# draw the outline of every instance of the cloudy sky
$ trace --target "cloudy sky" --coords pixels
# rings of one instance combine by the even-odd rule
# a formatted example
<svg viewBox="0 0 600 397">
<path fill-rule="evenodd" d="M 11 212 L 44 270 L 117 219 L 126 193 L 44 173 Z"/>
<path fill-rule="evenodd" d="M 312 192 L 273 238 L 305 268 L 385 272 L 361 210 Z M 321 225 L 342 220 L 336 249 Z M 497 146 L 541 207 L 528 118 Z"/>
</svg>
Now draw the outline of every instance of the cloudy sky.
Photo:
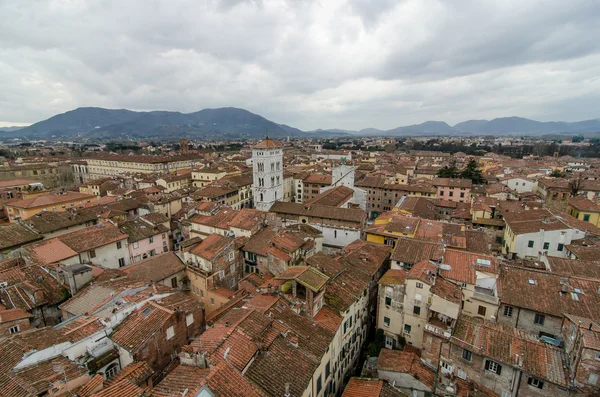
<svg viewBox="0 0 600 397">
<path fill-rule="evenodd" d="M 51 0 L 0 0 L 0 124 L 32 123 L 77 107 L 92 106 L 141 110 L 175 110 L 185 112 L 225 106 L 241 107 L 276 121 L 304 129 L 325 128 L 359 129 L 369 127 L 386 129 L 431 120 L 443 120 L 451 124 L 468 119 L 484 119 L 515 115 L 543 120 L 578 120 L 600 117 L 600 3 L 596 0 L 445 0 L 247 0 L 141 1 Z"/>
</svg>

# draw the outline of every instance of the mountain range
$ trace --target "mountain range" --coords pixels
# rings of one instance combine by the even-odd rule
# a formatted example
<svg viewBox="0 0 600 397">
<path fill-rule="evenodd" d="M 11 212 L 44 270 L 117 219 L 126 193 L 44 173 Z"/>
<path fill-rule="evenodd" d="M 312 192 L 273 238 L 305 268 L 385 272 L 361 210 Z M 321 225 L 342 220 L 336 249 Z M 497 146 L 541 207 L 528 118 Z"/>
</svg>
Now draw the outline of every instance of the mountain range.
<svg viewBox="0 0 600 397">
<path fill-rule="evenodd" d="M 520 134 L 529 135 L 558 134 L 585 134 L 600 133 L 600 119 L 587 120 L 576 122 L 543 122 L 517 117 L 506 117 L 489 120 L 468 120 L 452 126 L 442 121 L 427 121 L 420 124 L 397 127 L 389 130 L 370 128 L 359 130 L 324 129 L 305 131 L 283 124 L 279 124 L 243 109 L 233 108 L 204 109 L 193 113 L 184 113 L 168 111 L 137 112 L 124 109 L 110 109 L 87 107 L 66 112 L 23 128 L 0 131 L 0 137 L 53 138 L 123 138 L 175 138 L 182 137 L 205 138 L 260 138 L 267 131 L 270 136 L 277 137 L 394 136 L 431 136 Z"/>
</svg>

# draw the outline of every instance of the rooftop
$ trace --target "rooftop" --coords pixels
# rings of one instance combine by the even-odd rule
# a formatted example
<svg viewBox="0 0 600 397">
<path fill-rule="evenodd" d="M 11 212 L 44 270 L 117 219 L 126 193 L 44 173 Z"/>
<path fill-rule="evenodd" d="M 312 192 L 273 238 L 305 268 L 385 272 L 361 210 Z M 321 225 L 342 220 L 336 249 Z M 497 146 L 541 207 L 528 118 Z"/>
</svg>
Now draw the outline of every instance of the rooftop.
<svg viewBox="0 0 600 397">
<path fill-rule="evenodd" d="M 488 357 L 503 364 L 518 368 L 519 366 L 524 371 L 563 387 L 568 386 L 568 377 L 566 372 L 567 364 L 567 358 L 564 351 L 546 344 L 537 341 L 535 337 L 524 333 L 513 328 L 467 316 L 459 316 L 451 342 L 484 357 Z"/>
<path fill-rule="evenodd" d="M 52 206 L 58 204 L 72 202 L 82 202 L 93 199 L 95 200 L 97 196 L 81 193 L 68 191 L 60 194 L 50 193 L 37 196 L 34 198 L 12 201 L 10 203 L 6 203 L 7 206 L 21 208 L 25 209 Z"/>
<path fill-rule="evenodd" d="M 278 142 L 273 140 L 266 137 L 265 139 L 253 146 L 253 149 L 261 149 L 276 148 L 280 148 L 281 144 Z"/>
<path fill-rule="evenodd" d="M 131 265 L 121 268 L 120 270 L 127 274 L 128 278 L 134 280 L 144 281 L 148 283 L 153 283 L 158 282 L 176 274 L 177 273 L 184 270 L 185 266 L 179 258 L 174 252 L 169 252 L 157 255 L 156 255 Z"/>
</svg>

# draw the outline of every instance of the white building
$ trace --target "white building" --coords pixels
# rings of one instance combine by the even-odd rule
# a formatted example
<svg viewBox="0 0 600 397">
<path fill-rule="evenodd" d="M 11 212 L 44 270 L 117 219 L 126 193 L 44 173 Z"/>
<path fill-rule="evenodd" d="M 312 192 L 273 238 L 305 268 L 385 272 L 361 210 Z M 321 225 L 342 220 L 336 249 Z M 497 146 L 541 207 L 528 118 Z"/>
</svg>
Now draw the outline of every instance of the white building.
<svg viewBox="0 0 600 397">
<path fill-rule="evenodd" d="M 539 259 L 542 255 L 560 257 L 567 257 L 566 246 L 571 244 L 573 240 L 583 239 L 586 233 L 576 225 L 577 220 L 567 215 L 556 215 L 546 209 L 541 209 L 509 213 L 505 217 L 506 226 L 504 233 L 504 242 L 503 253 L 510 255 L 515 255 L 521 258 L 530 258 Z"/>
<path fill-rule="evenodd" d="M 335 167 L 332 171 L 332 182 L 331 186 L 328 186 L 321 189 L 322 192 L 338 186 L 345 186 L 353 190 L 354 192 L 351 203 L 358 205 L 359 208 L 366 210 L 366 204 L 367 194 L 365 190 L 354 186 L 354 180 L 356 166 L 346 165 L 344 160 L 339 166 Z"/>
<path fill-rule="evenodd" d="M 500 181 L 505 185 L 506 185 L 511 189 L 519 193 L 533 192 L 535 183 L 531 180 L 527 178 L 521 177 L 511 177 Z"/>
<path fill-rule="evenodd" d="M 281 144 L 267 138 L 253 147 L 252 157 L 253 181 L 255 208 L 261 211 L 268 211 L 275 202 L 284 198 L 283 158 L 283 152 Z"/>
</svg>

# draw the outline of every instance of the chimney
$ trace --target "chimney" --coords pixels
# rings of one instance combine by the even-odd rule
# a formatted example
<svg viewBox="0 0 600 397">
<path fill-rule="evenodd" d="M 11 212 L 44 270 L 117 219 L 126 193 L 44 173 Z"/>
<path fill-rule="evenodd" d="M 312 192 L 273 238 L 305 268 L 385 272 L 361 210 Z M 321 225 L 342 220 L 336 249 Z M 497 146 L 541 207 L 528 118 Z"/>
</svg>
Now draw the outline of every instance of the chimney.
<svg viewBox="0 0 600 397">
<path fill-rule="evenodd" d="M 594 323 L 590 322 L 588 330 L 589 329 L 591 332 L 593 325 L 593 324 Z"/>
<path fill-rule="evenodd" d="M 285 388 L 284 397 L 291 397 L 290 390 L 289 391 L 290 386 L 289 383 L 285 383 Z"/>
</svg>

